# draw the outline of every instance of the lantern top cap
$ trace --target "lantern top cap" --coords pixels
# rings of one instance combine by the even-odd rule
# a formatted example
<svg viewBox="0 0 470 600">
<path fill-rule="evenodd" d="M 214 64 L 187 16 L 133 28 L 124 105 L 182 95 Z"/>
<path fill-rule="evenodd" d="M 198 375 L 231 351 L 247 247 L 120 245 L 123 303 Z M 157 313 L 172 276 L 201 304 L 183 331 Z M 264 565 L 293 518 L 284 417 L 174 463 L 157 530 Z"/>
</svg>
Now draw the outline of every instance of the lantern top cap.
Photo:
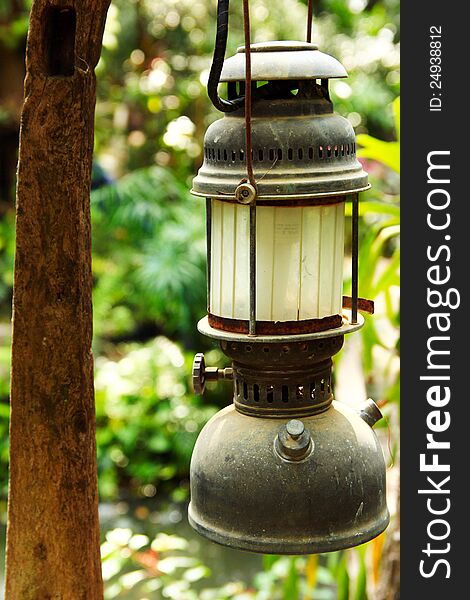
<svg viewBox="0 0 470 600">
<path fill-rule="evenodd" d="M 330 55 L 320 52 L 315 44 L 296 41 L 276 41 L 265 43 L 258 43 L 250 46 L 251 56 L 251 77 L 253 81 L 343 78 L 347 76 L 347 72 L 341 63 Z M 243 81 L 245 77 L 245 46 L 238 47 L 237 54 L 225 60 L 220 80 L 222 82 Z"/>
</svg>

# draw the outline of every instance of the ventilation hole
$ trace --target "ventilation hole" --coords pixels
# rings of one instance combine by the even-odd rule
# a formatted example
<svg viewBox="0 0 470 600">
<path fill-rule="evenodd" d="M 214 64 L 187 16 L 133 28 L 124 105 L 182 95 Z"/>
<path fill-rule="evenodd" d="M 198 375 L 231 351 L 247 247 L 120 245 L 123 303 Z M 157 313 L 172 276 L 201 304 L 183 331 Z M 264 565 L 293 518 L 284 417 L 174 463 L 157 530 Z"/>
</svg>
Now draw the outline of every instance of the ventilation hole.
<svg viewBox="0 0 470 600">
<path fill-rule="evenodd" d="M 224 160 L 225 161 L 229 160 L 228 159 L 227 151 L 228 150 L 224 149 L 224 154 L 223 152 Z"/>
<path fill-rule="evenodd" d="M 267 386 L 266 390 L 267 394 L 266 396 L 267 400 L 268 403 L 272 403 L 274 399 L 274 390 L 273 386 Z"/>
<path fill-rule="evenodd" d="M 348 143 L 346 146 L 346 152 L 348 156 L 350 153 L 350 147 Z"/>
<path fill-rule="evenodd" d="M 258 154 L 258 158 L 261 163 L 264 159 L 264 154 L 262 149 L 259 149 Z"/>
<path fill-rule="evenodd" d="M 246 401 L 248 398 L 248 388 L 246 383 L 243 383 L 243 397 Z"/>
<path fill-rule="evenodd" d="M 318 153 L 320 159 L 324 158 L 323 157 L 323 147 L 321 146 L 319 146 Z"/>
<path fill-rule="evenodd" d="M 241 149 L 239 153 L 240 159 L 240 161 L 243 161 L 244 159 L 244 150 Z"/>
<path fill-rule="evenodd" d="M 285 403 L 287 403 L 289 399 L 289 395 L 288 386 L 284 385 L 282 387 L 282 401 Z"/>
<path fill-rule="evenodd" d="M 290 349 L 288 346 L 284 346 L 283 345 L 282 350 L 284 353 L 289 353 Z"/>
<path fill-rule="evenodd" d="M 309 159 L 313 159 L 314 153 L 313 147 L 309 147 L 308 151 L 309 157 Z"/>
<path fill-rule="evenodd" d="M 303 150 L 304 149 L 300 148 L 298 150 L 298 156 L 299 160 L 302 160 L 303 158 Z"/>
<path fill-rule="evenodd" d="M 270 348 L 268 347 L 263 347 L 263 351 L 266 353 L 269 353 L 270 352 Z"/>
<path fill-rule="evenodd" d="M 277 157 L 279 161 L 282 160 L 282 149 L 278 148 L 277 151 Z"/>
<path fill-rule="evenodd" d="M 338 157 L 339 152 L 338 151 L 338 147 L 336 146 L 335 145 L 334 150 L 335 157 Z"/>
<path fill-rule="evenodd" d="M 254 400 L 255 402 L 259 402 L 260 396 L 259 390 L 259 386 L 258 384 L 254 384 L 254 389 L 253 387 L 254 393 Z"/>
<path fill-rule="evenodd" d="M 252 346 L 250 345 L 246 345 L 245 347 L 245 351 L 247 352 L 251 352 L 252 350 Z"/>
<path fill-rule="evenodd" d="M 297 387 L 296 385 L 296 397 L 297 399 L 301 399 L 303 398 L 303 394 L 304 388 L 302 385 L 298 385 Z"/>
<path fill-rule="evenodd" d="M 341 155 L 343 156 L 345 155 L 345 151 L 344 144 L 342 144 L 341 147 Z"/>
<path fill-rule="evenodd" d="M 356 151 L 356 143 L 353 143 L 353 152 L 355 155 Z"/>
<path fill-rule="evenodd" d="M 235 162 L 236 158 L 236 152 L 234 151 L 232 151 L 232 162 Z"/>
<path fill-rule="evenodd" d="M 321 391 L 325 391 L 325 379 L 321 379 L 320 386 Z"/>
<path fill-rule="evenodd" d="M 269 151 L 269 159 L 270 161 L 274 161 L 274 151 L 275 150 L 271 149 Z"/>
<path fill-rule="evenodd" d="M 219 148 L 217 151 L 217 160 L 219 160 L 220 162 L 221 156 L 221 152 Z"/>
<path fill-rule="evenodd" d="M 288 150 L 288 160 L 293 160 L 293 150 L 294 149 L 290 148 Z"/>
<path fill-rule="evenodd" d="M 329 377 L 327 380 L 327 391 L 330 392 L 331 392 L 331 381 Z"/>
<path fill-rule="evenodd" d="M 327 149 L 327 155 L 330 159 L 332 155 L 332 151 L 331 146 L 328 146 Z"/>
<path fill-rule="evenodd" d="M 315 400 L 315 384 L 314 382 L 310 384 L 310 398 L 313 400 Z"/>
<path fill-rule="evenodd" d="M 300 349 L 302 352 L 306 352 L 308 349 L 308 345 L 307 343 L 303 343 L 300 345 Z"/>
<path fill-rule="evenodd" d="M 325 345 L 324 342 L 320 342 L 319 344 L 319 348 L 322 349 L 324 346 Z"/>
<path fill-rule="evenodd" d="M 253 161 L 254 157 L 254 152 L 252 148 L 251 150 L 251 158 Z"/>
</svg>

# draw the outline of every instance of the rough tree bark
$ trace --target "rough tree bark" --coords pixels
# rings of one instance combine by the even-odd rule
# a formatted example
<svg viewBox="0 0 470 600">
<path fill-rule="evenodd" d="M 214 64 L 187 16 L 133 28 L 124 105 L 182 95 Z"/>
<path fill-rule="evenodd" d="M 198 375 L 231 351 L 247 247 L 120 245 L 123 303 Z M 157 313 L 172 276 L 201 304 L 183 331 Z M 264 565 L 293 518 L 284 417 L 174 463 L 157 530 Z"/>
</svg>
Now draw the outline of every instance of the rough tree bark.
<svg viewBox="0 0 470 600">
<path fill-rule="evenodd" d="M 109 0 L 33 0 L 26 56 L 25 99 L 21 121 L 17 195 L 17 232 L 14 295 L 10 440 L 10 476 L 7 543 L 6 600 L 93 600 L 103 598 L 100 563 L 92 352 L 91 253 L 89 202 L 95 97 L 95 67 L 100 55 L 102 37 Z"/>
</svg>

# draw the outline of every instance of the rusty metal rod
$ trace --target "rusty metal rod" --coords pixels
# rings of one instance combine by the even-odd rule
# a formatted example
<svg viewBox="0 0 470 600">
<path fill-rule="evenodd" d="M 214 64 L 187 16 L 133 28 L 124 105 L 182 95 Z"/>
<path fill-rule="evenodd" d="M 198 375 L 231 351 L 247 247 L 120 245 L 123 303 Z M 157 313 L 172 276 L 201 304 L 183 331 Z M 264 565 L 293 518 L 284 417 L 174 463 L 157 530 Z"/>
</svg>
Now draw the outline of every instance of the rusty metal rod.
<svg viewBox="0 0 470 600">
<path fill-rule="evenodd" d="M 244 33 L 245 43 L 245 110 L 246 150 L 245 157 L 248 182 L 256 189 L 256 183 L 253 170 L 253 161 L 252 138 L 251 115 L 252 108 L 251 103 L 252 82 L 251 77 L 251 50 L 250 31 L 249 0 L 243 0 Z M 249 335 L 256 335 L 256 196 L 250 205 L 250 226 L 249 285 L 250 289 L 249 308 Z"/>
<path fill-rule="evenodd" d="M 251 122 L 252 105 L 251 98 L 251 52 L 250 29 L 249 0 L 243 0 L 244 35 L 245 41 L 245 112 L 246 142 L 246 154 L 245 159 L 248 179 L 250 184 L 256 188 L 256 184 L 253 169 L 252 131 Z"/>
<path fill-rule="evenodd" d="M 212 203 L 211 198 L 206 198 L 206 246 L 207 264 L 206 268 L 207 286 L 207 309 L 209 313 L 211 310 L 211 304 L 210 300 L 211 290 L 211 255 L 212 251 L 211 242 L 211 237 L 212 207 Z"/>
<path fill-rule="evenodd" d="M 306 41 L 311 44 L 312 38 L 312 31 L 313 9 L 313 0 L 308 0 L 308 4 L 307 23 L 307 28 Z"/>
<path fill-rule="evenodd" d="M 256 205 L 252 204 L 250 207 L 250 278 L 249 286 L 250 284 L 250 302 L 249 325 L 249 335 L 256 335 Z"/>
<path fill-rule="evenodd" d="M 352 200 L 352 299 L 351 320 L 352 324 L 357 324 L 358 304 L 358 221 L 359 217 L 358 212 L 358 194 L 354 194 Z"/>
</svg>

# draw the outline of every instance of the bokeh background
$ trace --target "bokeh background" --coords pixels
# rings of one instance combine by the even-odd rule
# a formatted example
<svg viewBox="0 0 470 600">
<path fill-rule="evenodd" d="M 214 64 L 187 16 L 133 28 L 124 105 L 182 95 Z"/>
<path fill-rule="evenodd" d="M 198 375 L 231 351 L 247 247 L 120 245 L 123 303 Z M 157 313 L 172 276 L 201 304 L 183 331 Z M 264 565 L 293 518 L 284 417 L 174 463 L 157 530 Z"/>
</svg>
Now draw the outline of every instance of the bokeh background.
<svg viewBox="0 0 470 600">
<path fill-rule="evenodd" d="M 351 77 L 331 83 L 336 110 L 348 118 L 356 130 L 362 158 L 374 187 L 362 196 L 360 206 L 360 295 L 375 300 L 377 315 L 369 318 L 361 333 L 350 337 L 335 364 L 336 399 L 354 404 L 369 396 L 377 401 L 387 418 L 377 427 L 388 467 L 388 499 L 393 519 L 387 532 L 368 544 L 348 551 L 309 557 L 262 556 L 226 549 L 201 539 L 187 525 L 188 475 L 191 451 L 199 431 L 212 414 L 230 402 L 230 391 L 223 384 L 197 399 L 190 389 L 190 367 L 195 351 L 205 351 L 208 363 L 223 366 L 224 358 L 216 346 L 196 332 L 196 322 L 205 312 L 205 252 L 203 204 L 189 195 L 191 180 L 201 163 L 203 134 L 209 123 L 220 116 L 208 101 L 205 88 L 215 36 L 216 0 L 113 0 L 108 16 L 101 59 L 96 70 L 98 79 L 92 207 L 97 431 L 103 566 L 106 599 L 139 600 L 167 598 L 178 600 L 386 600 L 398 598 L 399 342 L 399 0 L 315 0 L 313 38 L 321 49 L 342 61 Z M 19 120 L 23 93 L 25 44 L 31 0 L 0 0 L 0 539 L 0 565 L 3 559 L 7 491 L 10 333 L 14 248 L 14 202 Z M 305 39 L 307 5 L 300 0 L 251 0 L 252 40 Z M 228 55 L 243 43 L 241 1 L 232 0 Z M 350 285 L 345 257 L 345 294 Z"/>
</svg>

